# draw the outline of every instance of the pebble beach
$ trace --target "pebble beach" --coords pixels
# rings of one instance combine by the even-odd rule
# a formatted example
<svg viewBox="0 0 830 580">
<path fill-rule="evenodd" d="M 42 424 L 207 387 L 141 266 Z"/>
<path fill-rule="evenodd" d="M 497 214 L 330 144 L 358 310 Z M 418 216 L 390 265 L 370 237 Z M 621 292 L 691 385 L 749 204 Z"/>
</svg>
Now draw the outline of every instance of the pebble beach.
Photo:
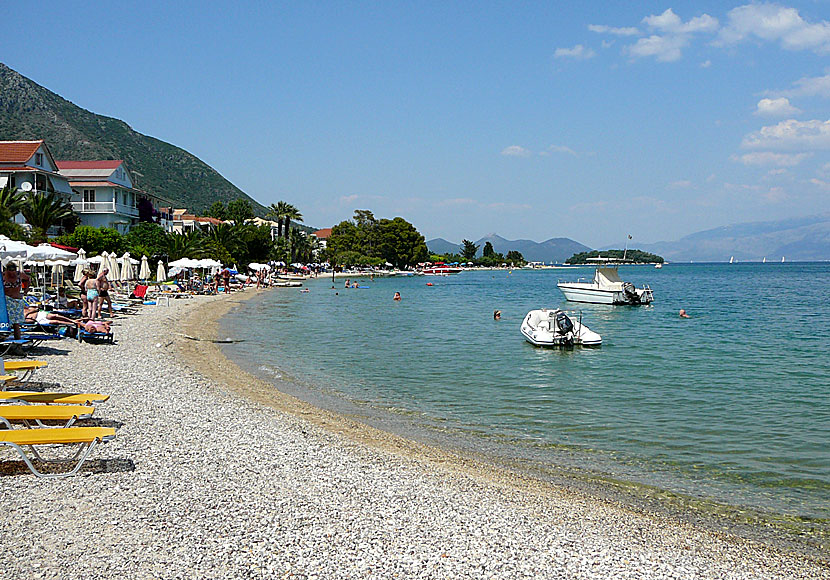
<svg viewBox="0 0 830 580">
<path fill-rule="evenodd" d="M 0 522 L 3 545 L 0 566 L 7 578 L 568 578 L 721 579 L 830 578 L 827 559 L 814 558 L 704 529 L 663 515 L 651 514 L 500 470 L 360 425 L 282 394 L 225 359 L 215 343 L 217 321 L 257 292 L 249 290 L 235 295 L 172 300 L 169 306 L 145 307 L 136 315 L 115 318 L 115 345 L 93 345 L 67 340 L 36 352 L 36 358 L 50 363 L 33 380 L 61 384 L 62 390 L 104 392 L 112 397 L 95 408 L 98 423 L 117 427 L 116 440 L 98 447 L 78 476 L 55 480 L 36 479 L 6 450 L 0 451 L 0 499 L 5 510 Z"/>
</svg>

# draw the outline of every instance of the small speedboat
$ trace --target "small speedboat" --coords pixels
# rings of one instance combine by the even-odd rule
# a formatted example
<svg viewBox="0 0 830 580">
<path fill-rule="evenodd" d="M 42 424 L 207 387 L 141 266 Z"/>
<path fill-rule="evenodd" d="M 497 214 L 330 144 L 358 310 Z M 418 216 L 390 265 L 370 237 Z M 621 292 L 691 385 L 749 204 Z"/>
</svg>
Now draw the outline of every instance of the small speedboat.
<svg viewBox="0 0 830 580">
<path fill-rule="evenodd" d="M 552 347 L 561 346 L 565 347 L 576 346 L 600 346 L 602 342 L 601 336 L 597 333 L 592 331 L 582 323 L 582 317 L 581 312 L 574 321 L 566 312 L 559 309 L 546 309 L 530 310 L 523 320 L 521 327 L 521 331 L 526 340 L 535 346 Z"/>
<path fill-rule="evenodd" d="M 653 293 L 648 285 L 638 289 L 631 282 L 625 282 L 619 277 L 618 267 L 629 262 L 612 258 L 587 258 L 592 262 L 597 264 L 593 280 L 589 282 L 559 282 L 557 285 L 568 301 L 599 304 L 632 305 L 648 305 L 654 300 Z"/>
</svg>

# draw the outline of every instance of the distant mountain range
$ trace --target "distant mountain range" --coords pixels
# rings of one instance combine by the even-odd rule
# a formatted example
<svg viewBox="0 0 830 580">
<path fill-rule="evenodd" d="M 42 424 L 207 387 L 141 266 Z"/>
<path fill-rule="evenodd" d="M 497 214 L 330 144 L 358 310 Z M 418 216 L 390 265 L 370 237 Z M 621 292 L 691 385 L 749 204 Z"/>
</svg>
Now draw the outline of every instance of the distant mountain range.
<svg viewBox="0 0 830 580">
<path fill-rule="evenodd" d="M 783 256 L 788 261 L 813 261 L 830 260 L 830 214 L 816 215 L 775 221 L 744 223 L 721 227 L 692 234 L 673 242 L 661 242 L 639 246 L 643 250 L 661 255 L 668 261 L 729 261 L 731 257 L 738 261 L 760 261 L 764 259 L 780 262 Z"/>
<path fill-rule="evenodd" d="M 495 234 L 490 234 L 474 242 L 479 247 L 478 254 L 480 256 L 487 241 L 491 242 L 496 253 L 506 254 L 510 251 L 519 251 L 527 261 L 554 262 L 563 262 L 577 253 L 592 250 L 583 244 L 567 238 L 553 238 L 540 243 L 530 240 L 508 240 Z M 430 252 L 440 254 L 459 253 L 461 244 L 450 242 L 442 238 L 437 238 L 426 242 Z"/>
<path fill-rule="evenodd" d="M 138 133 L 123 121 L 95 114 L 75 105 L 6 66 L 0 62 L 0 140 L 45 140 L 54 157 L 59 160 L 99 160 L 120 159 L 126 161 L 128 169 L 139 174 L 136 180 L 138 188 L 171 200 L 176 207 L 183 207 L 195 212 L 204 212 L 215 200 L 226 202 L 236 199 L 248 199 L 258 215 L 264 215 L 265 208 L 227 180 L 211 167 L 187 151 L 158 139 Z"/>
</svg>

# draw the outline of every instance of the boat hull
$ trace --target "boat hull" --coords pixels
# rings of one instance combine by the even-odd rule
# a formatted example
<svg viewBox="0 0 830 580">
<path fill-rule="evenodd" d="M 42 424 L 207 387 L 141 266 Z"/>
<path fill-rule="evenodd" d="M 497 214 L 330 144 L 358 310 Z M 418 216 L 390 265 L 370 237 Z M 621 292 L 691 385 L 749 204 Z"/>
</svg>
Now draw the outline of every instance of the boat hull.
<svg viewBox="0 0 830 580">
<path fill-rule="evenodd" d="M 581 315 L 579 320 L 570 319 L 572 326 L 568 331 L 557 331 L 554 321 L 561 311 L 543 309 L 529 312 L 524 319 L 520 329 L 526 341 L 537 347 L 571 347 L 575 346 L 592 347 L 602 346 L 602 337 L 581 323 Z"/>
<path fill-rule="evenodd" d="M 626 298 L 624 292 L 610 289 L 601 289 L 589 284 L 583 284 L 577 283 L 573 284 L 561 283 L 557 285 L 568 301 L 574 302 L 598 304 L 624 305 L 631 304 Z M 653 301 L 651 293 L 641 289 L 636 289 L 640 299 L 639 304 L 647 304 Z"/>
</svg>

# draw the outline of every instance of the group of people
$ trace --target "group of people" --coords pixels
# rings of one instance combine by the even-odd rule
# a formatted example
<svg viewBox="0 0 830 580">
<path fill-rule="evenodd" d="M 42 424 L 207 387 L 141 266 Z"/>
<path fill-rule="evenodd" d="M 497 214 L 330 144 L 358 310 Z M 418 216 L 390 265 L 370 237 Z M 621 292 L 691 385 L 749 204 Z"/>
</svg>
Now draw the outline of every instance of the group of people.
<svg viewBox="0 0 830 580">
<path fill-rule="evenodd" d="M 83 270 L 83 275 L 78 284 L 81 292 L 80 296 L 81 308 L 82 312 L 81 317 L 93 320 L 102 318 L 101 313 L 105 303 L 108 307 L 110 318 L 113 314 L 112 300 L 109 293 L 111 284 L 108 278 L 109 269 L 105 267 L 96 275 L 95 272 L 90 269 Z"/>
<path fill-rule="evenodd" d="M 3 282 L 8 319 L 13 331 L 14 338 L 18 340 L 22 338 L 21 329 L 22 324 L 55 325 L 64 325 L 69 327 L 71 336 L 79 327 L 91 332 L 110 332 L 110 322 L 99 320 L 103 306 L 106 302 L 112 317 L 112 304 L 109 292 L 111 285 L 107 277 L 109 270 L 104 267 L 97 276 L 92 270 L 84 270 L 82 279 L 79 283 L 80 299 L 71 299 L 67 296 L 65 288 L 59 287 L 51 305 L 54 309 L 81 309 L 81 317 L 77 320 L 66 315 L 36 306 L 28 306 L 23 298 L 29 291 L 31 283 L 30 276 L 25 272 L 19 272 L 16 262 L 9 262 L 3 271 Z"/>
</svg>

